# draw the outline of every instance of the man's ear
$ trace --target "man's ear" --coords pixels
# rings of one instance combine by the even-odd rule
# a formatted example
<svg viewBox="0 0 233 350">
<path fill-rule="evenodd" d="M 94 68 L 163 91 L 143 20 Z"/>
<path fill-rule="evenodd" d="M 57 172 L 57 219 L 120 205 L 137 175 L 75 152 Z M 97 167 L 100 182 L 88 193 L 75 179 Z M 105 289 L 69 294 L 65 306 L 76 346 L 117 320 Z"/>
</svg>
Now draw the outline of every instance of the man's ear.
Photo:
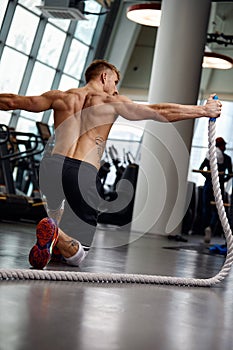
<svg viewBox="0 0 233 350">
<path fill-rule="evenodd" d="M 107 73 L 106 72 L 102 72 L 101 75 L 101 81 L 104 85 L 106 79 Z"/>
</svg>

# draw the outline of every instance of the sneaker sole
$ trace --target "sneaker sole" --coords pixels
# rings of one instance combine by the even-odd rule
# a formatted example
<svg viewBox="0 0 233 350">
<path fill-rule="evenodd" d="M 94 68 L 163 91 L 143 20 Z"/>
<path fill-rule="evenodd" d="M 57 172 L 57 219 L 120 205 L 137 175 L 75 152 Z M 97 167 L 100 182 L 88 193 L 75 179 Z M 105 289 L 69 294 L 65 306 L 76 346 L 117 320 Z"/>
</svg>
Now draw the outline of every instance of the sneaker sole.
<svg viewBox="0 0 233 350">
<path fill-rule="evenodd" d="M 29 261 L 32 266 L 37 269 L 43 269 L 49 262 L 51 258 L 53 248 L 56 244 L 58 239 L 58 229 L 54 221 L 50 218 L 43 218 L 39 223 L 36 230 L 37 242 L 32 248 L 29 254 Z"/>
<path fill-rule="evenodd" d="M 59 249 L 55 246 L 54 245 L 52 252 L 51 258 L 51 262 L 60 262 L 63 258 L 63 257 Z"/>
</svg>

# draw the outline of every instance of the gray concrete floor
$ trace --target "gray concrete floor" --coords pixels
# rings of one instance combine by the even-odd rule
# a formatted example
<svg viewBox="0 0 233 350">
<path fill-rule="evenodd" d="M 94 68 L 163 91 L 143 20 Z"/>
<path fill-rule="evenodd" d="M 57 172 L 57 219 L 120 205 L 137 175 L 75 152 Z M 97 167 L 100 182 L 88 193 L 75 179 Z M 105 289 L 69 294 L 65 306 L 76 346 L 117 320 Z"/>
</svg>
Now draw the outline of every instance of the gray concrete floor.
<svg viewBox="0 0 233 350">
<path fill-rule="evenodd" d="M 213 288 L 193 288 L 187 287 L 113 284 L 100 284 L 69 282 L 31 281 L 0 281 L 0 350 L 61 350 L 65 349 L 90 350 L 187 350 L 233 350 L 233 274 L 231 270 L 229 276 L 220 284 Z M 201 236 L 188 236 L 188 243 L 170 241 L 165 237 L 149 235 L 140 236 L 133 233 L 128 233 L 109 227 L 101 227 L 97 230 L 94 246 L 80 268 L 70 268 L 63 264 L 49 264 L 47 269 L 99 272 L 139 273 L 161 275 L 206 278 L 213 276 L 220 270 L 225 258 L 220 255 L 210 255 L 207 247 L 203 245 Z M 35 226 L 31 224 L 13 223 L 0 223 L 0 268 L 29 268 L 28 253 L 35 240 Z M 223 239 L 215 238 L 213 242 L 223 243 Z"/>
</svg>

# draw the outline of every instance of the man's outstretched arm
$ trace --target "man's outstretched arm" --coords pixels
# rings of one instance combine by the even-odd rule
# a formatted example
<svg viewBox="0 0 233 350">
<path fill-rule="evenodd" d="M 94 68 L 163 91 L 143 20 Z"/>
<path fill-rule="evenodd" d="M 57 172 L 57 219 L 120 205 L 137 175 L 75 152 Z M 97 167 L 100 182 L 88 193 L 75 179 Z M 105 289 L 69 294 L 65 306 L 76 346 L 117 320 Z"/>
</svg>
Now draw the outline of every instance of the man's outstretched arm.
<svg viewBox="0 0 233 350">
<path fill-rule="evenodd" d="M 164 122 L 173 122 L 203 117 L 214 118 L 218 118 L 221 113 L 221 109 L 222 103 L 218 100 L 214 100 L 213 98 L 216 94 L 212 94 L 208 99 L 205 105 L 201 106 L 195 105 L 186 105 L 171 103 L 152 104 L 150 105 L 139 104 L 135 103 L 123 96 L 117 96 L 118 103 L 116 103 L 115 107 L 118 114 L 130 120 L 142 120 L 149 119 Z"/>
<path fill-rule="evenodd" d="M 6 93 L 0 94 L 0 110 L 14 110 L 19 109 L 34 112 L 40 112 L 52 108 L 52 104 L 57 93 L 56 91 L 50 91 L 38 96 L 24 96 L 8 93 Z"/>
</svg>

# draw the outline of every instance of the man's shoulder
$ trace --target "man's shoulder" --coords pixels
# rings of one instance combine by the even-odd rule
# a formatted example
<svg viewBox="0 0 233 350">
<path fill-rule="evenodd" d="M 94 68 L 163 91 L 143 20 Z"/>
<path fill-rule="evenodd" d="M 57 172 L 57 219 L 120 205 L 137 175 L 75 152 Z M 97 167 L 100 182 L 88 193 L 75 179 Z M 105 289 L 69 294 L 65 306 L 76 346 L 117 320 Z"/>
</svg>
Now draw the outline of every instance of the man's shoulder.
<svg viewBox="0 0 233 350">
<path fill-rule="evenodd" d="M 82 87 L 78 88 L 71 88 L 63 92 L 64 94 L 68 94 L 81 95 L 88 93 L 87 92 L 85 88 L 86 87 Z"/>
<path fill-rule="evenodd" d="M 103 91 L 103 93 L 95 91 L 94 89 L 87 88 L 84 86 L 85 87 L 76 88 L 72 88 L 64 92 L 65 94 L 70 95 L 83 96 L 81 97 L 86 96 L 88 98 L 97 97 L 95 98 L 100 98 L 104 99 L 106 96 L 106 95 Z"/>
<path fill-rule="evenodd" d="M 115 94 L 117 95 L 104 94 L 106 95 L 103 95 L 105 101 L 107 102 L 118 103 L 118 102 L 125 103 L 132 103 L 132 101 L 127 97 L 123 95 Z"/>
</svg>

